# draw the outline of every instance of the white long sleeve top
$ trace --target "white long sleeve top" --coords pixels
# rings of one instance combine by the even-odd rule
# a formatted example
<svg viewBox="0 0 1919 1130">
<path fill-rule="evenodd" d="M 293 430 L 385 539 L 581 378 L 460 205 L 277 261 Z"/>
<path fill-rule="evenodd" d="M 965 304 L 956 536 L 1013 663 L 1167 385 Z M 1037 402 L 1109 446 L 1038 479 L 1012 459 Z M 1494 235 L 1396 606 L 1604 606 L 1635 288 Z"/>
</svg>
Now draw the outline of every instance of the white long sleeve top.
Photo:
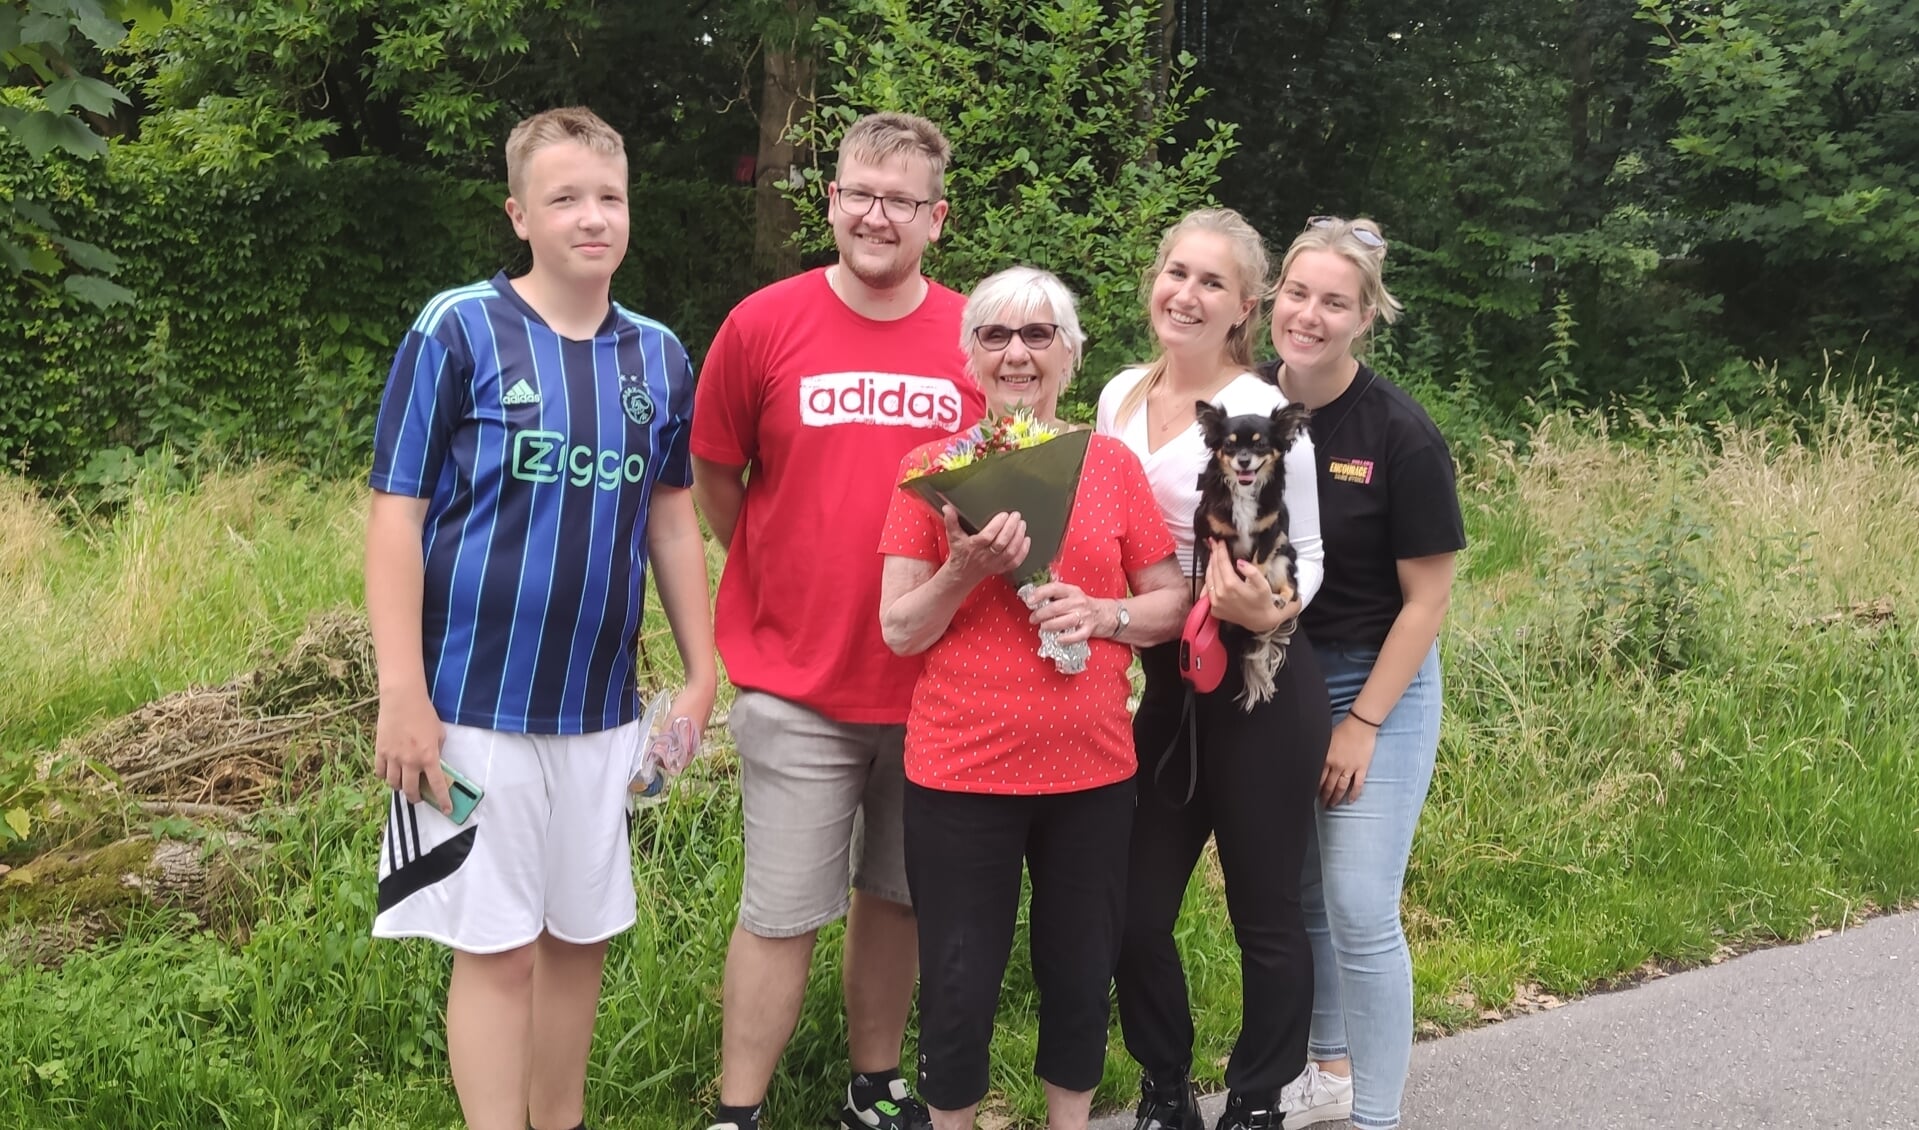
<svg viewBox="0 0 1919 1130">
<path fill-rule="evenodd" d="M 1101 392 L 1097 415 L 1096 432 L 1118 438 L 1139 458 L 1168 527 L 1174 536 L 1181 568 L 1189 578 L 1193 572 L 1193 520 L 1200 498 L 1198 479 L 1210 455 L 1197 422 L 1153 451 L 1148 450 L 1147 414 L 1143 407 L 1126 420 L 1117 420 L 1119 406 L 1133 387 L 1146 376 L 1145 368 L 1130 368 L 1116 375 Z M 1284 478 L 1283 497 L 1289 516 L 1288 535 L 1297 553 L 1297 571 L 1301 602 L 1309 605 L 1324 579 L 1324 550 L 1320 526 L 1316 455 L 1310 435 L 1303 431 L 1283 458 Z M 1212 402 L 1228 415 L 1268 414 L 1287 402 L 1276 386 L 1246 371 L 1224 387 Z"/>
</svg>

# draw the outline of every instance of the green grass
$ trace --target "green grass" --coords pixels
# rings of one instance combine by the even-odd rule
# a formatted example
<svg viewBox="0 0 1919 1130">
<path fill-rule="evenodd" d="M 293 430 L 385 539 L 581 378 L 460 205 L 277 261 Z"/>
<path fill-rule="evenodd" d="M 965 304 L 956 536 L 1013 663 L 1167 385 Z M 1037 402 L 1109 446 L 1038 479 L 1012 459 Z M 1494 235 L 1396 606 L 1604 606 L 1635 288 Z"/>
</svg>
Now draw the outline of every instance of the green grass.
<svg viewBox="0 0 1919 1130">
<path fill-rule="evenodd" d="M 1510 1003 L 1528 985 L 1567 995 L 1657 962 L 1708 960 L 1720 947 L 1794 938 L 1919 898 L 1919 637 L 1914 628 L 1919 456 L 1868 415 L 1840 410 L 1816 427 L 1706 433 L 1678 419 L 1612 438 L 1590 420 L 1549 419 L 1522 452 L 1485 447 L 1462 484 L 1472 539 L 1443 646 L 1448 707 L 1437 774 L 1414 854 L 1407 900 L 1421 1022 L 1448 1028 Z M 0 970 L 0 1125 L 32 1127 L 437 1127 L 457 1124 L 438 1026 L 448 956 L 429 944 L 368 940 L 381 797 L 353 765 L 339 765 L 325 787 L 254 829 L 272 847 L 250 928 L 235 938 L 202 933 L 176 916 L 154 916 L 56 970 Z M 21 597 L 0 614 L 16 645 L 0 655 L 0 769 L 101 717 L 195 681 L 223 681 L 296 632 L 308 611 L 357 599 L 361 491 L 266 470 L 211 477 L 182 495 L 145 494 L 110 523 L 67 527 L 21 489 L 0 493 L 0 583 Z M 588 1104 L 596 1127 L 696 1127 L 717 1075 L 719 975 L 738 894 L 740 822 L 729 755 L 698 766 L 677 796 L 638 826 L 639 925 L 613 947 Z M 801 1024 L 769 1102 L 769 1128 L 815 1125 L 833 1111 L 842 1055 L 837 931 L 827 932 Z M 1199 1014 L 1198 1074 L 1216 1083 L 1237 1022 L 1238 964 L 1214 875 L 1201 869 L 1180 928 Z M 994 1065 L 995 1107 L 1035 1126 L 1042 1099 L 1031 1073 L 1035 1003 L 1021 943 L 1007 981 Z M 1895 621 L 1812 623 L 1835 606 L 1890 597 Z M 1101 1104 L 1124 1103 L 1135 1077 L 1115 1036 Z M 652 636 L 655 662 L 670 666 L 670 645 Z"/>
</svg>

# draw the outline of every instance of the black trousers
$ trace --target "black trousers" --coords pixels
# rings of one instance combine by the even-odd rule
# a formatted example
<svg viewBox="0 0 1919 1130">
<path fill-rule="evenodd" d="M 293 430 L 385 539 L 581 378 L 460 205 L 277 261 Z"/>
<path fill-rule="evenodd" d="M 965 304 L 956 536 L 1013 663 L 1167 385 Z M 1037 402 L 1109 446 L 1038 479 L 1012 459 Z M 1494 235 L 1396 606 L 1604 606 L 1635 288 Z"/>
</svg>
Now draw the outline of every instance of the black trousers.
<svg viewBox="0 0 1919 1130">
<path fill-rule="evenodd" d="M 903 807 L 906 868 L 918 924 L 920 964 L 919 1095 L 930 1106 L 949 1111 L 978 1103 L 989 1086 L 989 1052 L 998 1002 L 1015 932 L 1023 863 L 1032 883 L 1029 934 L 1032 967 L 1040 998 L 1039 1041 L 1034 1071 L 1041 1078 L 1069 1091 L 1093 1090 L 1101 1080 L 1107 1044 L 1109 993 L 1122 924 L 1128 837 L 1134 809 L 1134 783 L 1130 780 L 1086 791 L 1038 796 L 998 796 L 941 791 L 907 783 Z"/>
<path fill-rule="evenodd" d="M 1231 1090 L 1254 1095 L 1276 1091 L 1296 1076 L 1305 1065 L 1313 995 L 1312 958 L 1299 901 L 1303 860 L 1330 736 L 1330 702 L 1311 644 L 1295 634 L 1273 698 L 1248 713 L 1235 700 L 1242 685 L 1237 662 L 1214 693 L 1196 696 L 1197 774 L 1191 801 L 1181 806 L 1189 778 L 1184 684 L 1177 673 L 1176 643 L 1149 649 L 1142 656 L 1147 686 L 1133 726 L 1139 761 L 1139 800 L 1131 840 L 1126 923 L 1115 981 L 1127 1049 L 1146 1071 L 1162 1078 L 1190 1071 L 1194 1038 L 1186 981 L 1174 934 L 1183 896 L 1209 834 L 1216 840 L 1231 921 L 1240 950 L 1243 990 L 1241 1030 L 1224 1077 Z M 1156 787 L 1154 768 L 1177 735 L 1178 745 Z"/>
</svg>

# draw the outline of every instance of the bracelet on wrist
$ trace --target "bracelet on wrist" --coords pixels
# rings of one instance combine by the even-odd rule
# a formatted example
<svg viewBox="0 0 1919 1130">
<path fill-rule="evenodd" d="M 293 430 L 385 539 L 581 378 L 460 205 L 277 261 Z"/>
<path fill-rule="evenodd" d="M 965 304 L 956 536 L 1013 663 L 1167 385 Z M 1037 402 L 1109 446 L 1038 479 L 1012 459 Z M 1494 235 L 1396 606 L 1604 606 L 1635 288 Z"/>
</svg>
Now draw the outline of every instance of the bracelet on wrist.
<svg viewBox="0 0 1919 1130">
<path fill-rule="evenodd" d="M 1354 711 L 1349 709 L 1347 717 L 1364 725 L 1377 730 L 1381 728 L 1382 723 L 1373 721 L 1359 715 Z"/>
</svg>

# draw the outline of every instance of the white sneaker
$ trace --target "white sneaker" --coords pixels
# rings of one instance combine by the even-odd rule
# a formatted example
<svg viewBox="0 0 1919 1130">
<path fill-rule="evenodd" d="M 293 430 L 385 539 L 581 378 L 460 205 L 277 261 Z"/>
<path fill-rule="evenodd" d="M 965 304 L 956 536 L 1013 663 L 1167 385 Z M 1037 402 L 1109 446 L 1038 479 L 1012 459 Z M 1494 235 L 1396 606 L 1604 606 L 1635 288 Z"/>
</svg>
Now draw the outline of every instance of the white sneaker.
<svg viewBox="0 0 1919 1130">
<path fill-rule="evenodd" d="M 1286 1112 L 1298 1109 L 1301 1099 L 1310 1089 L 1317 1070 L 1316 1064 L 1309 1059 L 1306 1066 L 1296 1078 L 1283 1086 L 1279 1094 L 1277 1105 L 1280 1110 Z"/>
<path fill-rule="evenodd" d="M 1302 1074 L 1283 1088 L 1280 1094 L 1279 1109 L 1284 1112 L 1283 1130 L 1292 1130 L 1349 1117 L 1351 1112 L 1353 1089 L 1351 1077 L 1332 1074 L 1319 1069 L 1316 1063 L 1309 1062 Z"/>
</svg>

